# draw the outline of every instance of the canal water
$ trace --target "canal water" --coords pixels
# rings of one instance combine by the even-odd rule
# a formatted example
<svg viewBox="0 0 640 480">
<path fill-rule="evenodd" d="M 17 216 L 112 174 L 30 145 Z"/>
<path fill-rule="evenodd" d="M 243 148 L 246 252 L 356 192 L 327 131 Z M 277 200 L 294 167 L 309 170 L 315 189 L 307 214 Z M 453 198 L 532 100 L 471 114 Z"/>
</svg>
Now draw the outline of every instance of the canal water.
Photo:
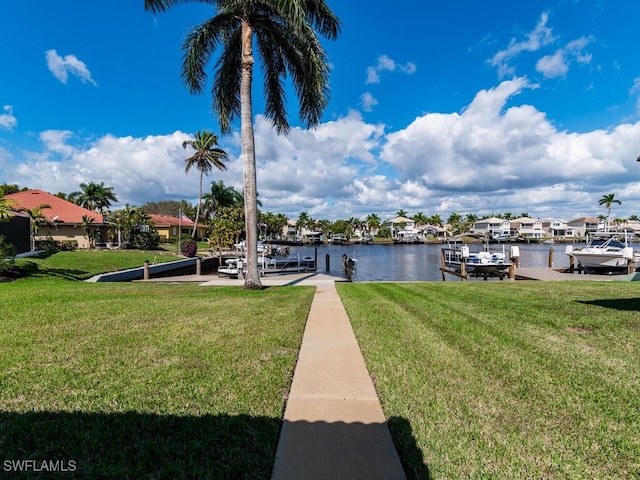
<svg viewBox="0 0 640 480">
<path fill-rule="evenodd" d="M 393 244 L 391 245 L 347 245 L 343 246 L 323 245 L 318 245 L 318 271 L 324 271 L 326 267 L 326 255 L 330 254 L 330 264 L 331 270 L 339 270 L 342 265 L 342 254 L 358 259 L 357 273 L 355 281 L 442 281 L 442 275 L 439 269 L 442 245 L 434 244 Z M 567 268 L 569 264 L 569 258 L 565 253 L 565 245 L 561 244 L 550 245 L 544 244 L 517 244 L 520 250 L 520 267 L 548 267 L 550 247 L 554 249 L 553 268 Z M 301 256 L 313 256 L 313 247 L 301 247 Z M 445 281 L 459 281 L 457 277 L 448 274 Z M 502 249 L 502 245 L 492 245 L 491 249 Z M 505 251 L 509 253 L 509 245 L 504 245 Z"/>
</svg>

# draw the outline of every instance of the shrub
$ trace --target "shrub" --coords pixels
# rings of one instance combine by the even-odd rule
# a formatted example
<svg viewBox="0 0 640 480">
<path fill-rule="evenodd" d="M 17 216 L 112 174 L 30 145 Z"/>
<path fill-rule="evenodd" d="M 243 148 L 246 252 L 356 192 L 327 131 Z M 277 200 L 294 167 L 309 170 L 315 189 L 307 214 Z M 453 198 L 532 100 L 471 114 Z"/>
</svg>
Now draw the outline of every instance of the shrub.
<svg viewBox="0 0 640 480">
<path fill-rule="evenodd" d="M 182 235 L 180 241 L 180 253 L 185 256 L 189 258 L 195 257 L 197 250 L 197 243 L 191 236 L 187 235 Z"/>
<path fill-rule="evenodd" d="M 144 250 L 153 250 L 158 248 L 160 241 L 160 235 L 155 232 L 140 232 L 132 235 L 129 243 L 128 244 L 128 248 Z"/>
<path fill-rule="evenodd" d="M 3 235 L 0 235 L 0 275 L 12 267 L 15 261 L 16 249 L 12 243 L 8 243 Z"/>
<path fill-rule="evenodd" d="M 78 249 L 78 244 L 76 240 L 55 240 L 48 236 L 45 240 L 36 240 L 35 245 L 35 250 L 50 251 L 70 251 Z"/>
</svg>

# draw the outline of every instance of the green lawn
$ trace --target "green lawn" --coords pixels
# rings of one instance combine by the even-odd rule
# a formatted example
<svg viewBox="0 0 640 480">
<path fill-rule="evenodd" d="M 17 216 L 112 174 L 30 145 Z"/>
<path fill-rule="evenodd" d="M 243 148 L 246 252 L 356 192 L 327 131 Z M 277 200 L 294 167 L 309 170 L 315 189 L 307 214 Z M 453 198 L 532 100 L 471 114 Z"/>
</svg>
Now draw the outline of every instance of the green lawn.
<svg viewBox="0 0 640 480">
<path fill-rule="evenodd" d="M 28 271 L 31 278 L 40 277 L 58 277 L 73 280 L 85 280 L 99 274 L 143 266 L 145 261 L 160 263 L 179 260 L 177 256 L 163 249 L 149 251 L 131 250 L 82 250 L 53 252 L 55 251 L 44 252 L 36 256 L 17 259 L 16 266 Z"/>
<path fill-rule="evenodd" d="M 314 289 L 310 287 L 283 287 L 254 292 L 232 287 L 203 287 L 192 285 L 166 285 L 134 283 L 88 284 L 67 279 L 93 274 L 93 267 L 76 264 L 69 270 L 48 263 L 61 254 L 56 254 L 39 265 L 37 276 L 0 285 L 0 461 L 12 460 L 59 460 L 76 463 L 74 476 L 85 478 L 166 478 L 265 479 L 270 477 L 284 406 Z"/>
<path fill-rule="evenodd" d="M 470 478 L 525 479 L 615 479 L 640 478 L 640 286 L 634 282 L 446 282 L 406 284 L 341 284 L 337 285 L 374 380 L 409 478 L 455 479 Z"/>
<path fill-rule="evenodd" d="M 106 271 L 137 266 L 161 252 L 112 251 L 57 253 L 17 262 L 32 275 L 0 287 L 0 461 L 25 459 L 73 461 L 76 469 L 72 476 L 84 478 L 270 478 L 285 401 L 314 290 L 310 287 L 278 287 L 255 292 L 236 288 L 132 283 L 92 284 L 76 281 Z M 337 284 L 374 381 L 409 479 L 510 478 L 607 479 L 640 478 L 640 292 L 636 282 L 435 282 L 427 283 Z"/>
</svg>

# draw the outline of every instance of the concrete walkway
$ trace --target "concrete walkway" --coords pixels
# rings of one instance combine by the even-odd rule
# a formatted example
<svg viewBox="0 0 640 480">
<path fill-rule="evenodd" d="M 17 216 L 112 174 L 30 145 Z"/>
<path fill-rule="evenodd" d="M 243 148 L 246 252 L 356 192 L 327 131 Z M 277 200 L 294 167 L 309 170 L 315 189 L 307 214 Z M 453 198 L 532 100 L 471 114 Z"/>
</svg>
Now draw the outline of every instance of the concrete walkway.
<svg viewBox="0 0 640 480">
<path fill-rule="evenodd" d="M 381 406 L 348 318 L 332 280 L 307 279 L 303 284 L 313 283 L 317 287 L 304 334 L 278 444 L 272 480 L 321 480 L 339 479 L 398 480 L 406 478 L 393 443 Z"/>
</svg>

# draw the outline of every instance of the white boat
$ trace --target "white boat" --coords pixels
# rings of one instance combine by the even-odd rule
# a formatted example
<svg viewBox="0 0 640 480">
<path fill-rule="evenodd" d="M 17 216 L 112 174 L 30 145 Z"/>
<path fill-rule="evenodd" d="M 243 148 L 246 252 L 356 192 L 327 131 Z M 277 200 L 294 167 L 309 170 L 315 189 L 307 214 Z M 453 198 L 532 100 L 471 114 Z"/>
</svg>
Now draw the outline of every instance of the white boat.
<svg viewBox="0 0 640 480">
<path fill-rule="evenodd" d="M 259 249 L 257 257 L 259 273 L 262 276 L 271 273 L 304 272 L 317 270 L 317 249 L 316 256 L 303 255 L 301 251 L 291 252 L 289 247 L 299 243 L 278 241 L 271 241 L 266 243 Z M 247 268 L 247 260 L 245 256 L 225 260 L 225 265 L 220 266 L 217 271 L 220 276 L 227 276 L 238 278 L 240 271 L 246 276 Z"/>
<path fill-rule="evenodd" d="M 519 257 L 519 248 L 516 246 L 511 246 L 508 256 L 504 244 L 501 251 L 495 250 L 490 250 L 488 243 L 482 236 L 470 234 L 466 234 L 457 237 L 449 241 L 448 247 L 443 248 L 443 257 L 446 268 L 459 273 L 474 276 L 481 276 L 485 277 L 494 276 L 503 276 L 513 264 L 512 259 Z M 484 243 L 475 243 L 473 247 L 463 242 L 463 238 L 476 238 L 479 242 L 484 239 Z M 471 250 L 475 247 L 475 251 Z"/>
<path fill-rule="evenodd" d="M 227 276 L 235 278 L 240 278 L 238 277 L 241 270 L 245 275 L 246 271 L 246 258 L 234 258 L 225 260 L 225 265 L 219 267 L 217 271 L 219 276 Z"/>
<path fill-rule="evenodd" d="M 607 232 L 591 234 L 585 247 L 575 247 L 568 245 L 565 250 L 566 254 L 574 258 L 579 262 L 579 266 L 588 272 L 611 273 L 627 273 L 631 264 L 632 267 L 640 261 L 640 252 L 635 251 L 629 244 L 629 239 L 630 235 L 625 232 Z"/>
</svg>

